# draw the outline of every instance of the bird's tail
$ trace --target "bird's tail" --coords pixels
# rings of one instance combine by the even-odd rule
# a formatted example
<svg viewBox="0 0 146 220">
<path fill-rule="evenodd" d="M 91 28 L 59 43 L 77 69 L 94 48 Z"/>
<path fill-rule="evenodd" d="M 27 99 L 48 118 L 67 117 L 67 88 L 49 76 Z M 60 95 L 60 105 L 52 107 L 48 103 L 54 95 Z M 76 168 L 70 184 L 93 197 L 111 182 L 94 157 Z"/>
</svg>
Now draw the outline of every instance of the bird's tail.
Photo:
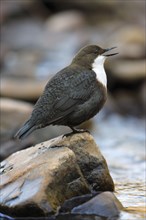
<svg viewBox="0 0 146 220">
<path fill-rule="evenodd" d="M 26 121 L 26 122 L 18 131 L 15 135 L 14 138 L 18 139 L 22 139 L 27 136 L 31 133 L 36 129 L 36 126 L 32 125 L 33 124 L 29 121 L 31 120 Z"/>
</svg>

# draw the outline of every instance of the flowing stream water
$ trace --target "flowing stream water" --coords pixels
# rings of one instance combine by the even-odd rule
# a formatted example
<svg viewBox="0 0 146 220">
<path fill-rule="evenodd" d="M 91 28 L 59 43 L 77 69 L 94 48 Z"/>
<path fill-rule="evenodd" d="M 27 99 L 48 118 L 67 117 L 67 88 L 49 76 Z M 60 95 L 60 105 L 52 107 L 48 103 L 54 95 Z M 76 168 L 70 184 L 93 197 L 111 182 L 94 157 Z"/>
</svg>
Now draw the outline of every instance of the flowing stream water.
<svg viewBox="0 0 146 220">
<path fill-rule="evenodd" d="M 111 175 L 115 183 L 116 195 L 128 212 L 121 212 L 120 220 L 133 220 L 146 219 L 146 194 L 145 181 L 146 177 L 145 173 L 146 169 L 146 152 L 145 139 L 146 141 L 145 132 L 145 125 L 144 120 L 130 117 L 122 117 L 118 115 L 112 115 L 108 117 L 104 117 L 103 113 L 99 113 L 101 114 L 95 118 L 95 127 L 92 133 L 104 156 L 105 157 L 109 167 Z"/>
</svg>

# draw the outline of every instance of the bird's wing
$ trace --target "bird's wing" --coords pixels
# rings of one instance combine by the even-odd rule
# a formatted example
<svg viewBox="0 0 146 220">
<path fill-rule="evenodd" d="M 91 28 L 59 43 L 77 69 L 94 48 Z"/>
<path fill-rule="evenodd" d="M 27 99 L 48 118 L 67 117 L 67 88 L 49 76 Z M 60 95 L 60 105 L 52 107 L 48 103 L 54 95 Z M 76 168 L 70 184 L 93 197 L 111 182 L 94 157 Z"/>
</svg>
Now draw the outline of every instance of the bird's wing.
<svg viewBox="0 0 146 220">
<path fill-rule="evenodd" d="M 87 72 L 84 71 L 76 75 L 70 82 L 67 89 L 62 93 L 60 94 L 52 106 L 56 113 L 58 112 L 59 116 L 61 115 L 59 114 L 64 114 L 61 116 L 63 116 L 72 112 L 76 109 L 77 105 L 79 105 L 87 101 L 92 94 L 96 80 L 94 72 L 91 71 L 91 76 L 89 71 Z"/>
<path fill-rule="evenodd" d="M 93 71 L 90 72 L 77 70 L 77 72 L 73 70 L 74 71 L 69 70 L 69 72 L 65 71 L 65 72 L 55 76 L 46 86 L 46 88 L 43 95 L 40 98 L 36 104 L 36 106 L 34 109 L 32 116 L 32 120 L 34 120 L 36 125 L 37 124 L 49 124 L 47 125 L 52 124 L 66 117 L 71 113 L 76 110 L 76 107 L 81 104 L 88 100 L 88 99 L 91 95 L 96 81 L 96 77 Z M 37 115 L 37 120 L 35 116 L 35 115 Z"/>
</svg>

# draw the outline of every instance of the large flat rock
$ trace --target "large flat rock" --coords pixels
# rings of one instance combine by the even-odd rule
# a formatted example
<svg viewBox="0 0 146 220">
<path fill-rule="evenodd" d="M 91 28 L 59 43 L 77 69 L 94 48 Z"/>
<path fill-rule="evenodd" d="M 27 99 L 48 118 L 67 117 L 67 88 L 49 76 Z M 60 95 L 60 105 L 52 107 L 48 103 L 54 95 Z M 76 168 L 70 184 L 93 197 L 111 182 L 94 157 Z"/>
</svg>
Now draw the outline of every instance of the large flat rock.
<svg viewBox="0 0 146 220">
<path fill-rule="evenodd" d="M 93 190 L 102 191 L 107 191 L 105 190 L 114 191 L 114 185 L 105 160 L 100 152 L 91 135 L 87 133 L 83 133 L 81 134 L 77 134 L 67 137 L 59 137 L 42 143 L 28 149 L 17 152 L 9 157 L 1 163 L 1 186 L 0 184 L 1 192 L 0 209 L 4 214 L 8 214 L 14 216 L 44 216 L 56 212 L 58 207 L 62 205 L 64 201 L 73 197 L 86 194 Z"/>
</svg>

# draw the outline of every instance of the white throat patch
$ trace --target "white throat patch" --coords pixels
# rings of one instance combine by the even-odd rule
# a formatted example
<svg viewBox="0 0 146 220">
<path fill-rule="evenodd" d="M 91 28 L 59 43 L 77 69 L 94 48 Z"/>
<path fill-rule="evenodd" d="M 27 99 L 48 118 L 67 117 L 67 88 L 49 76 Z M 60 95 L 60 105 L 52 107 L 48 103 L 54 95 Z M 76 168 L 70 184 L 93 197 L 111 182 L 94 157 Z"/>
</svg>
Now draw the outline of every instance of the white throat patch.
<svg viewBox="0 0 146 220">
<path fill-rule="evenodd" d="M 94 63 L 92 65 L 92 70 L 96 73 L 96 77 L 98 81 L 100 81 L 106 88 L 107 82 L 107 78 L 104 68 L 104 62 L 106 58 L 105 56 L 99 55 L 94 61 Z"/>
</svg>

